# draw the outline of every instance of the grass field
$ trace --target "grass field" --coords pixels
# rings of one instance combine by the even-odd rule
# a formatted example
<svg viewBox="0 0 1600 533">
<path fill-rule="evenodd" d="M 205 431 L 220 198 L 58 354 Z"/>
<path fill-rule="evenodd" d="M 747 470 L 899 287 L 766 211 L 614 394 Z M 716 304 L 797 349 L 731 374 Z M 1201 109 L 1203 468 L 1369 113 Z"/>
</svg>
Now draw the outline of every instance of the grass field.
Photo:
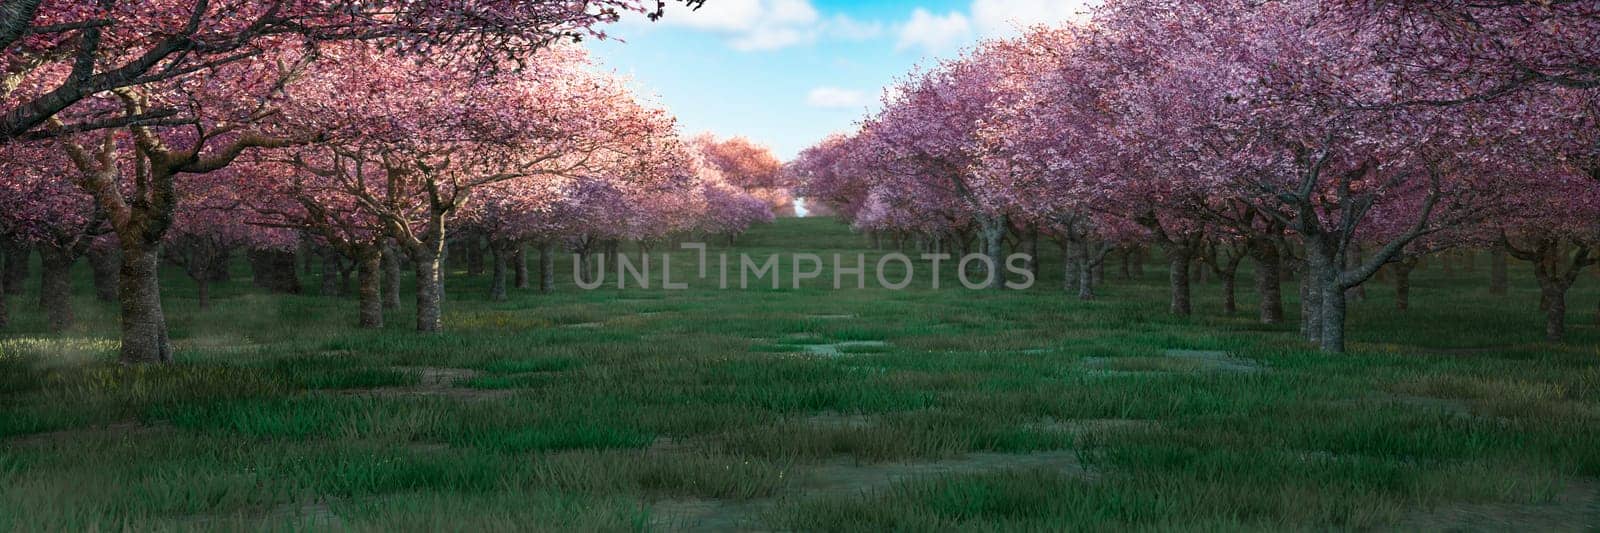
<svg viewBox="0 0 1600 533">
<path fill-rule="evenodd" d="M 945 289 L 831 291 L 831 275 L 803 290 L 716 290 L 704 281 L 687 291 L 603 289 L 584 293 L 565 281 L 555 296 L 518 290 L 509 303 L 489 302 L 486 278 L 450 277 L 444 336 L 418 335 L 403 309 L 382 332 L 355 330 L 353 300 L 269 295 L 251 289 L 242 264 L 208 313 L 197 312 L 192 285 L 174 271 L 164 286 L 179 365 L 127 369 L 114 364 L 115 308 L 93 301 L 84 264 L 78 286 L 79 330 L 50 336 L 29 296 L 13 298 L 14 326 L 0 335 L 0 530 L 437 530 L 938 530 L 1153 530 L 1500 529 L 1585 531 L 1600 528 L 1600 332 L 1593 324 L 1599 281 L 1587 274 L 1573 292 L 1569 342 L 1545 345 L 1532 275 L 1519 268 L 1510 297 L 1489 296 L 1485 273 L 1418 271 L 1411 312 L 1391 311 L 1390 286 L 1376 283 L 1353 309 L 1351 355 L 1318 354 L 1297 340 L 1295 324 L 1261 327 L 1248 315 L 1221 317 L 1217 285 L 1196 286 L 1196 317 L 1166 315 L 1164 271 L 1129 282 L 1111 274 L 1098 302 L 1080 302 L 1061 293 L 1054 258 L 1046 258 L 1044 279 L 1032 291 L 992 293 Z M 864 241 L 833 220 L 782 220 L 742 238 L 741 253 L 857 253 Z M 674 259 L 674 278 L 696 271 L 687 251 Z"/>
</svg>

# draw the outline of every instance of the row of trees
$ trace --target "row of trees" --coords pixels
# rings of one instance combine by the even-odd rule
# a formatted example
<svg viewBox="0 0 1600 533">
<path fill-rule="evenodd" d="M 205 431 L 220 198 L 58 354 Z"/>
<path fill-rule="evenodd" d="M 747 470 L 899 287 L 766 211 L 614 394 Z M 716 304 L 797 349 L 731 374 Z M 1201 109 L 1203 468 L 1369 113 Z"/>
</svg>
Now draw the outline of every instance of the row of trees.
<svg viewBox="0 0 1600 533">
<path fill-rule="evenodd" d="M 172 361 L 156 273 L 164 261 L 177 265 L 205 288 L 238 249 L 266 258 L 309 241 L 358 273 L 361 326 L 381 327 L 384 300 L 398 300 L 394 282 L 383 290 L 384 271 L 394 281 L 402 257 L 413 266 L 417 288 L 417 330 L 440 331 L 443 290 L 440 266 L 447 244 L 457 232 L 490 243 L 497 272 L 494 298 L 506 296 L 506 273 L 526 243 L 540 243 L 547 262 L 556 246 L 607 240 L 649 241 L 687 230 L 732 234 L 772 216 L 767 203 L 744 190 L 742 168 L 717 162 L 726 140 L 680 138 L 672 115 L 635 97 L 622 79 L 598 71 L 571 40 L 596 35 L 623 10 L 659 13 L 663 3 L 637 0 L 539 1 L 168 1 L 131 3 L 65 0 L 48 2 L 6 2 L 0 14 L 5 80 L 0 96 L 0 235 L 12 263 L 32 248 L 43 258 L 41 301 L 56 329 L 72 324 L 69 268 L 86 255 L 94 259 L 97 282 L 115 279 L 122 324 L 121 360 L 127 363 Z"/>
<path fill-rule="evenodd" d="M 807 150 L 788 167 L 806 196 L 826 203 L 863 230 L 917 236 L 931 246 L 976 244 L 997 260 L 1007 240 L 1026 246 L 1042 236 L 1058 241 L 1069 257 L 1067 277 L 1082 298 L 1094 298 L 1095 272 L 1112 252 L 1158 245 L 1171 262 L 1171 311 L 1189 314 L 1191 273 L 1200 261 L 1222 278 L 1231 296 L 1235 272 L 1247 257 L 1255 264 L 1263 323 L 1283 321 L 1281 286 L 1288 267 L 1301 277 L 1303 334 L 1330 353 L 1344 351 L 1348 296 L 1381 272 L 1405 277 L 1421 256 L 1459 247 L 1493 247 L 1535 264 L 1552 341 L 1563 336 L 1566 291 L 1595 258 L 1600 239 L 1600 60 L 1600 2 L 1395 2 L 1110 0 L 1082 26 L 1033 28 L 1018 38 L 983 42 L 960 56 L 917 71 L 886 92 L 882 109 L 864 120 L 855 132 L 830 138 Z"/>
</svg>

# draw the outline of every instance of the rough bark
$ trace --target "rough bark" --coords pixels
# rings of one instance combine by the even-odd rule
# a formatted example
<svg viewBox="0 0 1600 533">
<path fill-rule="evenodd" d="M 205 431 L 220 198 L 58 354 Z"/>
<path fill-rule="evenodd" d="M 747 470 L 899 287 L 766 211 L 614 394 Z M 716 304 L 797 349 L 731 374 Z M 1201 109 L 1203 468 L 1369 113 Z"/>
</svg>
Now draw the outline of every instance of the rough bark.
<svg viewBox="0 0 1600 533">
<path fill-rule="evenodd" d="M 119 265 L 116 248 L 108 246 L 91 246 L 86 254 L 92 271 L 92 277 L 96 298 L 103 302 L 114 302 L 117 298 L 118 273 Z"/>
<path fill-rule="evenodd" d="M 544 294 L 550 294 L 554 292 L 555 280 L 555 243 L 551 241 L 546 241 L 539 244 L 540 292 Z"/>
<path fill-rule="evenodd" d="M 340 281 L 340 262 L 338 252 L 330 247 L 321 247 L 319 251 L 320 259 L 320 283 L 319 295 L 326 297 L 339 295 Z"/>
<path fill-rule="evenodd" d="M 1255 277 L 1255 288 L 1259 298 L 1258 309 L 1258 319 L 1263 324 L 1278 324 L 1284 321 L 1284 311 L 1282 299 L 1282 264 L 1280 252 L 1276 244 L 1265 240 L 1260 240 L 1252 244 L 1252 257 L 1256 264 Z"/>
<path fill-rule="evenodd" d="M 983 245 L 983 253 L 991 260 L 988 265 L 991 270 L 986 274 L 988 281 L 986 288 L 990 290 L 1002 290 L 1005 285 L 1003 247 L 1003 242 L 1007 229 L 1006 216 L 989 216 L 981 218 Z"/>
<path fill-rule="evenodd" d="M 1546 339 L 1551 342 L 1559 342 L 1565 338 L 1566 306 L 1566 290 L 1554 287 L 1548 287 L 1543 289 L 1546 294 L 1545 298 L 1548 303 L 1546 311 Z"/>
<path fill-rule="evenodd" d="M 1192 251 L 1182 246 L 1170 246 L 1168 252 L 1170 267 L 1169 285 L 1170 299 L 1170 312 L 1182 316 L 1189 316 L 1192 312 L 1190 277 L 1190 271 L 1192 260 Z"/>
<path fill-rule="evenodd" d="M 1077 292 L 1080 279 L 1080 261 L 1074 246 L 1069 242 L 1065 240 L 1058 240 L 1058 244 L 1062 252 L 1063 260 L 1063 291 L 1068 292 Z"/>
<path fill-rule="evenodd" d="M 1405 311 L 1409 309 L 1409 298 L 1411 287 L 1411 275 L 1415 268 L 1418 260 L 1412 257 L 1390 264 L 1395 282 L 1395 305 L 1397 310 Z"/>
<path fill-rule="evenodd" d="M 399 250 L 392 246 L 384 248 L 382 255 L 382 260 L 384 272 L 382 306 L 383 310 L 397 310 L 400 306 L 401 295 L 400 291 L 401 277 L 401 264 Z"/>
<path fill-rule="evenodd" d="M 365 329 L 381 329 L 383 325 L 383 302 L 381 276 L 383 256 L 380 252 L 374 251 L 357 259 L 357 264 L 359 283 L 358 297 L 359 305 L 359 314 L 358 327 Z"/>
<path fill-rule="evenodd" d="M 491 242 L 490 248 L 492 267 L 492 279 L 489 298 L 493 301 L 509 301 L 510 269 L 510 264 L 512 252 L 508 244 Z"/>
<path fill-rule="evenodd" d="M 173 351 L 168 335 L 160 297 L 158 270 L 159 266 L 159 248 L 155 245 L 131 246 L 125 243 L 123 250 L 119 284 L 119 299 L 121 303 L 121 320 L 122 342 L 118 359 L 125 364 L 156 363 L 172 363 Z"/>
<path fill-rule="evenodd" d="M 440 259 L 437 254 L 422 253 L 414 255 L 417 292 L 416 298 L 417 316 L 417 331 L 435 333 L 442 331 L 442 284 Z"/>
<path fill-rule="evenodd" d="M 1300 281 L 1301 305 L 1301 329 L 1303 337 L 1310 343 L 1320 343 L 1323 323 L 1321 317 L 1322 290 L 1318 284 L 1321 280 L 1322 270 L 1313 260 L 1308 250 Z"/>
<path fill-rule="evenodd" d="M 514 273 L 515 288 L 525 290 L 531 288 L 531 282 L 529 268 L 527 259 L 526 248 L 523 243 L 519 242 L 513 245 L 514 249 L 512 252 L 512 261 Z"/>
</svg>

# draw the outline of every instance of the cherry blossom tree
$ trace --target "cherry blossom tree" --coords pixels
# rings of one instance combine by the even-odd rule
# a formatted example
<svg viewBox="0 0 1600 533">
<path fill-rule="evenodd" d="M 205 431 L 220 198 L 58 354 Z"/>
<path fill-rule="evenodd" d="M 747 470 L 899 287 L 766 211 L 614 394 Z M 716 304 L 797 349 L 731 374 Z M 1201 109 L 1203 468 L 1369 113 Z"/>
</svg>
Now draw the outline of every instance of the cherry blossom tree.
<svg viewBox="0 0 1600 533">
<path fill-rule="evenodd" d="M 88 194 L 57 176 L 65 162 L 63 153 L 44 142 L 19 142 L 0 147 L 5 156 L 0 161 L 0 225 L 10 237 L 38 251 L 42 260 L 39 304 L 45 310 L 50 328 L 59 331 L 69 328 L 76 322 L 71 302 L 72 284 L 71 269 L 88 250 L 98 236 L 107 231 L 105 217 Z"/>
<path fill-rule="evenodd" d="M 0 6 L 0 125 L 0 143 L 13 138 L 43 136 L 131 125 L 169 125 L 199 120 L 180 106 L 147 105 L 132 113 L 79 113 L 71 120 L 49 125 L 50 120 L 70 107 L 103 92 L 179 80 L 236 62 L 250 61 L 281 47 L 309 47 L 336 41 L 372 41 L 385 48 L 434 57 L 448 56 L 490 64 L 505 58 L 522 59 L 555 42 L 604 35 L 601 26 L 616 21 L 622 12 L 642 12 L 658 18 L 666 1 L 634 0 L 156 0 L 133 2 L 95 0 L 9 0 Z M 695 8 L 704 0 L 684 0 Z"/>
</svg>

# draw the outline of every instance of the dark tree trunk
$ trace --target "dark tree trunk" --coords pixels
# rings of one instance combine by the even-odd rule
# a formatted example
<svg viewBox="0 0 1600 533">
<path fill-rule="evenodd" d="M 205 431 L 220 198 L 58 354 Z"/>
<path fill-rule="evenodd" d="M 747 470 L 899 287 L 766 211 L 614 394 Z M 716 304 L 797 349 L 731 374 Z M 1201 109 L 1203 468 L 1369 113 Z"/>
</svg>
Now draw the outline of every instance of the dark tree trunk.
<svg viewBox="0 0 1600 533">
<path fill-rule="evenodd" d="M 1192 315 L 1190 272 L 1192 260 L 1192 253 L 1187 247 L 1171 246 L 1168 251 L 1170 266 L 1170 277 L 1169 281 L 1170 297 L 1170 312 L 1182 316 Z"/>
<path fill-rule="evenodd" d="M 1358 244 L 1351 244 L 1347 256 L 1347 262 L 1345 266 L 1345 270 L 1353 270 L 1359 267 L 1364 260 L 1361 246 Z M 1366 300 L 1366 291 L 1364 285 L 1357 285 L 1347 290 L 1346 295 L 1348 301 L 1362 302 Z"/>
<path fill-rule="evenodd" d="M 1304 266 L 1300 281 L 1302 333 L 1307 341 L 1319 345 L 1321 341 L 1323 323 L 1321 315 L 1322 310 L 1323 290 L 1321 285 L 1323 269 L 1321 265 L 1317 264 L 1308 247 Z"/>
<path fill-rule="evenodd" d="M 1130 280 L 1134 279 L 1132 268 L 1134 247 L 1124 247 L 1118 250 L 1120 273 L 1123 280 Z"/>
<path fill-rule="evenodd" d="M 4 283 L 0 283 L 0 330 L 4 330 L 9 324 L 8 294 L 5 290 Z"/>
<path fill-rule="evenodd" d="M 301 275 L 308 277 L 314 275 L 314 267 L 313 263 L 318 256 L 315 244 L 310 238 L 302 234 L 294 256 L 296 261 L 300 265 Z"/>
<path fill-rule="evenodd" d="M 30 273 L 32 248 L 23 244 L 14 243 L 6 245 L 3 272 L 0 272 L 0 282 L 4 282 L 6 294 L 19 295 L 23 293 L 23 286 Z"/>
<path fill-rule="evenodd" d="M 52 331 L 60 332 L 70 328 L 76 322 L 71 302 L 72 288 L 70 269 L 76 261 L 73 251 L 59 250 L 49 245 L 38 248 L 42 261 L 39 305 L 45 310 L 49 327 Z"/>
<path fill-rule="evenodd" d="M 207 277 L 209 281 L 220 282 L 227 282 L 231 280 L 231 266 L 233 249 L 227 248 L 223 248 L 216 256 L 212 258 L 208 267 Z"/>
<path fill-rule="evenodd" d="M 401 295 L 400 291 L 401 277 L 401 263 L 399 250 L 392 246 L 388 246 L 381 252 L 384 277 L 382 302 L 381 307 L 385 310 L 397 310 L 400 306 Z"/>
<path fill-rule="evenodd" d="M 359 282 L 358 298 L 359 306 L 359 318 L 358 327 L 365 329 L 381 329 L 383 325 L 383 315 L 384 299 L 382 293 L 381 272 L 383 268 L 383 254 L 375 250 L 357 259 L 358 263 L 357 267 Z"/>
<path fill-rule="evenodd" d="M 546 241 L 539 244 L 540 292 L 544 294 L 550 294 L 554 292 L 555 280 L 555 257 L 556 247 L 554 241 Z"/>
<path fill-rule="evenodd" d="M 491 241 L 490 248 L 492 265 L 492 279 L 490 293 L 490 300 L 500 302 L 509 300 L 510 262 L 512 253 L 510 247 L 504 244 Z"/>
<path fill-rule="evenodd" d="M 339 253 L 330 247 L 324 247 L 320 249 L 321 263 L 320 270 L 321 283 L 319 294 L 324 297 L 339 295 L 340 277 Z"/>
<path fill-rule="evenodd" d="M 302 289 L 298 275 L 299 267 L 297 258 L 294 252 L 290 250 L 259 249 L 247 251 L 251 267 L 254 285 L 275 293 L 292 294 L 299 294 Z"/>
<path fill-rule="evenodd" d="M 417 291 L 416 301 L 417 313 L 417 330 L 423 332 L 442 332 L 442 284 L 440 259 L 436 253 L 421 253 L 414 256 Z"/>
<path fill-rule="evenodd" d="M 515 282 L 515 288 L 525 290 L 531 288 L 531 281 L 526 251 L 526 247 L 523 242 L 518 242 L 513 245 L 512 258 Z"/>
<path fill-rule="evenodd" d="M 1546 314 L 1546 340 L 1552 342 L 1559 342 L 1563 340 L 1565 335 L 1566 307 L 1566 292 L 1565 288 L 1551 286 L 1543 289 L 1544 299 L 1547 303 Z"/>
<path fill-rule="evenodd" d="M 1080 273 L 1081 269 L 1079 256 L 1069 241 L 1059 239 L 1058 244 L 1062 252 L 1063 262 L 1063 291 L 1071 293 L 1079 291 Z"/>
<path fill-rule="evenodd" d="M 1237 313 L 1236 288 L 1236 272 L 1225 272 L 1218 275 L 1221 281 L 1223 296 L 1223 312 L 1227 315 L 1233 315 Z"/>
<path fill-rule="evenodd" d="M 1003 240 L 1007 231 L 1006 216 L 995 216 L 981 218 L 984 253 L 990 261 L 986 288 L 992 290 L 1002 290 L 1005 285 L 1005 279 L 1003 267 Z"/>
<path fill-rule="evenodd" d="M 1409 309 L 1409 298 L 1411 287 L 1411 274 L 1417 265 L 1417 258 L 1408 258 L 1391 264 L 1395 280 L 1395 304 L 1397 310 L 1405 311 Z"/>
<path fill-rule="evenodd" d="M 1494 295 L 1506 295 L 1509 287 L 1508 278 L 1508 254 L 1504 244 L 1497 244 L 1492 248 L 1490 259 L 1490 293 Z"/>
<path fill-rule="evenodd" d="M 109 246 L 91 246 L 86 254 L 92 270 L 92 276 L 96 297 L 100 302 L 113 302 L 117 300 L 117 292 L 119 263 L 116 248 Z"/>
<path fill-rule="evenodd" d="M 1145 276 L 1145 264 L 1147 257 L 1147 251 L 1143 246 L 1138 246 L 1133 249 L 1131 258 L 1132 262 L 1133 275 L 1135 279 L 1143 279 Z"/>
<path fill-rule="evenodd" d="M 479 235 L 475 233 L 467 233 L 462 240 L 462 245 L 464 248 L 467 265 L 467 274 L 471 276 L 482 276 L 485 272 L 484 250 Z"/>
<path fill-rule="evenodd" d="M 197 286 L 198 306 L 200 310 L 206 310 L 210 309 L 210 280 L 208 276 L 202 275 L 196 279 Z"/>
<path fill-rule="evenodd" d="M 149 244 L 140 246 L 124 246 L 122 250 L 119 297 L 121 304 L 121 319 L 122 341 L 119 358 L 123 364 L 168 363 L 173 362 L 173 351 L 168 335 L 160 297 L 159 282 L 159 247 Z"/>
<path fill-rule="evenodd" d="M 1256 292 L 1259 298 L 1258 317 L 1262 324 L 1278 324 L 1284 321 L 1284 311 L 1282 299 L 1282 259 L 1277 245 L 1268 241 L 1258 241 L 1252 245 L 1253 258 L 1256 262 L 1255 281 Z"/>
<path fill-rule="evenodd" d="M 1040 233 L 1037 228 L 1030 228 L 1025 243 L 1025 248 L 1024 253 L 1028 254 L 1027 267 L 1032 274 L 1033 279 L 1039 279 L 1040 269 L 1039 249 Z"/>
</svg>

